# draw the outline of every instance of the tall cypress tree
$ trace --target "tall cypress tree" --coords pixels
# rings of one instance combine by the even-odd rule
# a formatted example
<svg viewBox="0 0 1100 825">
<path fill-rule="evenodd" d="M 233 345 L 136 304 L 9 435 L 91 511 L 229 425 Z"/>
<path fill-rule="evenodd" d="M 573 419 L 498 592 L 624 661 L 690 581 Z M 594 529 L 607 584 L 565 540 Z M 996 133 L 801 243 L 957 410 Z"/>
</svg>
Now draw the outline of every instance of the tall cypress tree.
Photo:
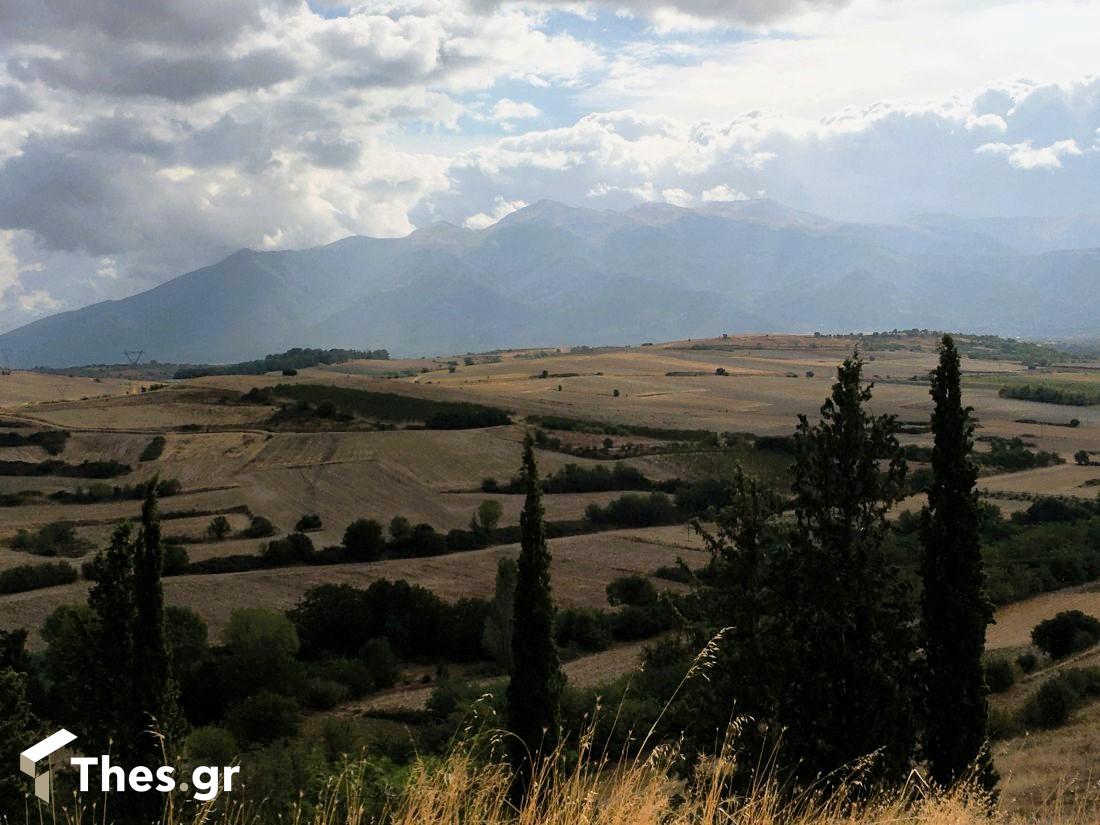
<svg viewBox="0 0 1100 825">
<path fill-rule="evenodd" d="M 154 477 L 148 483 L 141 513 L 141 527 L 134 546 L 134 613 L 135 623 L 133 633 L 134 683 L 134 701 L 146 718 L 146 726 L 155 724 L 163 731 L 172 714 L 173 692 L 170 685 L 169 665 L 164 636 L 164 600 L 161 580 L 163 554 L 156 488 L 158 480 Z M 155 741 L 148 741 L 145 745 L 154 745 Z"/>
<path fill-rule="evenodd" d="M 813 781 L 875 752 L 863 787 L 904 781 L 914 756 L 916 737 L 912 685 L 917 644 L 911 625 L 913 612 L 896 571 L 887 564 L 881 549 L 887 533 L 886 513 L 904 494 L 905 461 L 896 437 L 897 423 L 891 415 L 872 416 L 866 409 L 872 387 L 861 382 L 862 361 L 857 356 L 844 361 L 817 424 L 802 415 L 796 433 L 796 460 L 793 487 L 797 536 L 777 583 L 784 621 L 800 647 L 790 685 L 779 697 L 778 719 L 784 726 L 783 749 L 803 780 Z"/>
<path fill-rule="evenodd" d="M 935 405 L 932 417 L 934 444 L 932 455 L 932 481 L 928 489 L 928 504 L 922 515 L 922 625 L 926 662 L 925 686 L 928 711 L 924 736 L 925 754 L 933 781 L 947 788 L 976 769 L 977 779 L 989 791 L 998 780 L 986 747 L 988 704 L 981 661 L 987 625 L 993 620 L 992 606 L 985 596 L 976 483 L 977 469 L 970 457 L 973 446 L 971 408 L 963 405 L 960 384 L 960 356 L 950 335 L 945 335 L 940 345 L 939 364 L 932 374 L 930 391 Z"/>
<path fill-rule="evenodd" d="M 522 474 L 526 493 L 525 505 L 520 517 L 521 543 L 515 592 L 511 676 L 507 692 L 507 709 L 512 763 L 516 774 L 513 790 L 515 799 L 523 799 L 529 786 L 535 758 L 549 754 L 556 748 L 559 723 L 559 703 L 564 680 L 553 636 L 554 611 L 550 575 L 551 556 L 546 541 L 541 485 L 534 457 L 532 437 L 528 435 L 524 443 Z"/>
</svg>

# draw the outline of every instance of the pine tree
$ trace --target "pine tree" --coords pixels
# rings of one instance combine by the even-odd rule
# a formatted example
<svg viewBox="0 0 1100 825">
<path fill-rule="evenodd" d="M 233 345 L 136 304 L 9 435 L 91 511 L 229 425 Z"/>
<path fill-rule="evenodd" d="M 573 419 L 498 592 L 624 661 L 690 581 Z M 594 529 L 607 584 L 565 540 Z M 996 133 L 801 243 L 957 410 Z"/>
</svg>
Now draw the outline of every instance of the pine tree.
<svg viewBox="0 0 1100 825">
<path fill-rule="evenodd" d="M 784 727 L 784 756 L 804 780 L 813 781 L 874 753 L 863 787 L 903 781 L 912 762 L 916 739 L 911 686 L 917 644 L 911 626 L 913 612 L 895 571 L 888 567 L 881 551 L 887 531 L 886 513 L 904 494 L 905 461 L 896 437 L 897 425 L 892 416 L 871 416 L 864 407 L 871 397 L 871 386 L 861 383 L 862 363 L 857 354 L 843 363 L 816 425 L 801 415 L 796 434 L 796 461 L 793 487 L 797 537 L 776 586 L 786 588 L 777 597 L 792 637 L 800 646 L 791 684 L 781 695 L 777 717 Z"/>
<path fill-rule="evenodd" d="M 935 405 L 932 417 L 934 444 L 932 455 L 932 481 L 928 489 L 928 504 L 922 515 L 922 631 L 926 660 L 925 681 L 927 709 L 923 746 L 933 781 L 946 788 L 976 771 L 976 778 L 990 791 L 998 780 L 987 749 L 987 691 L 981 662 L 987 625 L 993 620 L 992 606 L 985 596 L 980 540 L 976 465 L 969 459 L 973 446 L 971 408 L 962 404 L 960 381 L 960 356 L 950 335 L 945 335 L 940 346 L 939 364 L 932 374 L 930 391 Z"/>
<path fill-rule="evenodd" d="M 546 542 L 541 486 L 534 457 L 532 438 L 528 435 L 524 443 L 522 476 L 526 492 L 525 505 L 520 517 L 521 543 L 515 594 L 512 646 L 512 671 L 507 693 L 507 708 L 512 762 L 516 777 L 513 787 L 514 796 L 520 799 L 527 793 L 535 761 L 539 756 L 551 754 L 556 747 L 559 724 L 559 703 L 564 680 L 553 636 L 554 612 L 551 590 L 550 570 L 551 556 Z"/>
</svg>

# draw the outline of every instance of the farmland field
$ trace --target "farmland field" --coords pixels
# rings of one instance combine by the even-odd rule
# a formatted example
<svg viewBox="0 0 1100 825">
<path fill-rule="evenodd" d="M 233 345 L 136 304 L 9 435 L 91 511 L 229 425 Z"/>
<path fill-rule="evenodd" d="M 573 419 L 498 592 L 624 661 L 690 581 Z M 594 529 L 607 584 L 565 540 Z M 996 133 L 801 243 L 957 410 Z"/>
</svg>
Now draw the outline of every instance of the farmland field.
<svg viewBox="0 0 1100 825">
<path fill-rule="evenodd" d="M 512 533 L 486 547 L 423 557 L 392 557 L 373 562 L 271 567 L 257 564 L 268 537 L 245 535 L 255 515 L 271 520 L 276 538 L 292 531 L 299 516 L 316 513 L 322 524 L 308 533 L 316 550 L 341 544 L 346 526 L 360 517 L 431 525 L 439 536 L 466 528 L 481 501 L 499 502 L 501 530 L 515 530 L 524 498 L 507 487 L 520 465 L 522 441 L 529 429 L 542 432 L 536 456 L 544 477 L 572 464 L 587 469 L 625 464 L 654 485 L 724 475 L 736 463 L 782 492 L 789 456 L 756 445 L 756 437 L 790 435 L 800 413 L 813 417 L 834 380 L 836 366 L 859 343 L 875 386 L 872 408 L 898 417 L 904 444 L 927 448 L 930 405 L 926 377 L 935 360 L 934 339 L 925 335 L 882 339 L 820 336 L 734 336 L 633 347 L 520 351 L 396 362 L 362 361 L 298 370 L 297 375 L 222 375 L 160 383 L 20 372 L 0 377 L 0 431 L 25 434 L 62 430 L 68 434 L 56 455 L 16 437 L 0 453 L 15 469 L 0 476 L 0 572 L 42 560 L 12 543 L 62 522 L 71 526 L 75 542 L 58 556 L 78 568 L 104 546 L 118 521 L 138 516 L 140 502 L 130 489 L 155 477 L 179 482 L 177 491 L 161 500 L 165 536 L 180 545 L 196 570 L 164 579 L 167 602 L 195 609 L 217 640 L 234 610 L 248 606 L 290 611 L 310 588 L 323 584 L 367 585 L 380 579 L 405 579 L 449 600 L 491 597 L 498 561 L 519 551 Z M 1092 501 L 1100 490 L 1100 466 L 1075 462 L 1081 450 L 1100 461 L 1100 409 L 1001 397 L 1005 383 L 1051 381 L 1100 388 L 1100 372 L 1079 364 L 1039 369 L 997 354 L 964 357 L 964 390 L 979 422 L 977 449 L 982 453 L 1018 438 L 1020 450 L 1058 454 L 1055 463 L 1012 471 L 986 464 L 978 481 L 982 496 L 1005 514 L 1024 511 L 1040 495 Z M 603 507 L 624 493 L 606 490 L 547 494 L 544 499 L 547 522 L 564 532 L 551 539 L 554 597 L 561 607 L 607 608 L 607 583 L 628 573 L 650 577 L 659 589 L 683 590 L 684 586 L 652 575 L 681 561 L 696 569 L 707 561 L 702 541 L 689 524 L 593 530 L 585 521 L 589 506 Z M 1013 652 L 1027 647 L 1034 624 L 1068 608 L 1100 615 L 1100 588 L 1086 583 L 1001 607 L 986 639 L 991 650 Z M 1031 800 L 1052 781 L 1056 763 L 1073 739 L 1095 748 L 1082 725 L 1097 712 L 1088 710 L 1066 741 L 1056 736 L 1003 743 L 1007 793 Z M 85 601 L 89 583 L 78 582 L 0 596 L 0 628 L 29 627 L 32 648 L 40 648 L 39 626 L 56 607 Z M 595 685 L 634 667 L 642 644 L 635 642 L 572 660 L 566 669 L 576 684 Z M 358 704 L 358 711 L 422 707 L 432 688 L 409 682 Z M 491 408 L 502 424 L 433 429 L 430 410 L 471 408 Z M 105 478 L 82 477 L 78 468 L 118 461 Z M 228 535 L 216 540 L 206 528 L 217 515 L 226 518 Z M 925 498 L 916 493 L 897 509 L 918 510 Z M 47 473 L 30 470 L 48 460 L 59 462 Z M 395 420 L 386 405 L 412 411 Z"/>
</svg>

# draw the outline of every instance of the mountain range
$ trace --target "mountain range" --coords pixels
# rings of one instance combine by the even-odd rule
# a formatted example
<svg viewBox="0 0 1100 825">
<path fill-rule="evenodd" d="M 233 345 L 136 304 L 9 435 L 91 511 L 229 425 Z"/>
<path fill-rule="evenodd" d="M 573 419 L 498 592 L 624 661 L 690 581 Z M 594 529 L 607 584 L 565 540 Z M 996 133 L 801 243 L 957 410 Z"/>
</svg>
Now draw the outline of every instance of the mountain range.
<svg viewBox="0 0 1100 825">
<path fill-rule="evenodd" d="M 899 224 L 849 224 L 794 210 L 769 200 L 711 203 L 695 209 L 652 203 L 621 212 L 577 208 L 550 201 L 536 202 L 479 231 L 439 222 L 397 240 L 353 236 L 322 247 L 292 251 L 238 251 L 221 261 L 132 296 L 42 318 L 0 336 L 14 366 L 60 366 L 118 362 L 123 349 L 144 349 L 146 357 L 164 362 L 211 363 L 238 361 L 297 346 L 387 349 L 394 355 L 461 353 L 513 346 L 628 343 L 752 331 L 855 331 L 914 327 L 1044 338 L 1095 335 L 1100 329 L 1100 217 L 1067 219 L 1013 218 L 968 219 L 945 215 L 923 215 Z"/>
</svg>

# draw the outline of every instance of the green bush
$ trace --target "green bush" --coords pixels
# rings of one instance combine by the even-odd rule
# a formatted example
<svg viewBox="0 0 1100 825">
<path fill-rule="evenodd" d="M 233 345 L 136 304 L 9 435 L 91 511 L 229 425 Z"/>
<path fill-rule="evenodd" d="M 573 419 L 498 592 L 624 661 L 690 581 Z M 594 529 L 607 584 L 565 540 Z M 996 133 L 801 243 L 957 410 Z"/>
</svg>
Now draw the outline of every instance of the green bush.
<svg viewBox="0 0 1100 825">
<path fill-rule="evenodd" d="M 1024 673 L 1029 674 L 1034 672 L 1038 666 L 1038 658 L 1032 651 L 1025 651 L 1017 656 L 1016 663 Z"/>
<path fill-rule="evenodd" d="M 1000 693 L 1009 689 L 1015 683 L 1015 674 L 1010 662 L 1002 658 L 998 658 L 986 662 L 984 667 L 986 682 L 990 691 L 994 693 Z"/>
<path fill-rule="evenodd" d="M 57 562 L 34 565 L 22 565 L 0 571 L 0 594 L 6 594 L 23 592 L 71 583 L 78 579 L 78 572 L 73 566 L 65 562 Z"/>
<path fill-rule="evenodd" d="M 317 514 L 303 514 L 295 525 L 296 532 L 302 532 L 314 530 L 320 530 L 322 527 L 322 518 Z"/>
<path fill-rule="evenodd" d="M 398 663 L 397 658 L 389 642 L 385 637 L 369 639 L 359 652 L 359 656 L 371 677 L 374 691 L 394 687 L 399 677 Z"/>
<path fill-rule="evenodd" d="M 192 765 L 230 765 L 235 762 L 240 752 L 239 744 L 231 732 L 225 728 L 214 726 L 206 726 L 193 729 L 185 741 L 185 751 L 188 763 Z"/>
<path fill-rule="evenodd" d="M 562 608 L 555 616 L 555 639 L 558 645 L 564 648 L 575 648 L 585 652 L 596 652 L 605 650 L 611 646 L 612 641 L 609 616 L 601 611 L 589 608 Z"/>
<path fill-rule="evenodd" d="M 222 515 L 218 515 L 213 518 L 205 530 L 208 537 L 216 541 L 221 541 L 228 537 L 232 530 L 231 524 L 226 516 Z"/>
<path fill-rule="evenodd" d="M 613 606 L 627 605 L 640 606 L 647 606 L 655 604 L 659 597 L 653 584 L 647 577 L 640 575 L 629 575 L 617 578 L 607 585 L 606 592 L 609 604 Z"/>
<path fill-rule="evenodd" d="M 1033 630 L 1031 636 L 1034 644 L 1056 660 L 1088 648 L 1100 641 L 1100 622 L 1096 618 L 1077 610 L 1059 612 L 1055 617 L 1039 623 Z"/>
<path fill-rule="evenodd" d="M 680 512 L 668 496 L 658 491 L 648 495 L 626 494 L 610 502 L 604 508 L 592 502 L 585 510 L 585 518 L 593 524 L 635 527 L 645 527 L 676 523 L 681 520 Z"/>
<path fill-rule="evenodd" d="M 162 570 L 162 575 L 167 576 L 175 576 L 184 574 L 188 568 L 189 562 L 189 556 L 186 550 L 183 546 L 176 544 L 166 544 L 163 549 Z"/>
<path fill-rule="evenodd" d="M 84 548 L 84 543 L 78 540 L 74 526 L 69 522 L 51 522 L 32 532 L 25 529 L 18 530 L 10 545 L 13 550 L 32 553 L 43 556 L 69 556 L 80 555 Z"/>
<path fill-rule="evenodd" d="M 248 744 L 267 744 L 279 739 L 295 736 L 298 732 L 300 717 L 298 705 L 292 698 L 268 691 L 263 691 L 246 699 L 231 710 L 227 718 L 227 725 L 240 742 Z"/>
<path fill-rule="evenodd" d="M 371 668 L 364 661 L 345 658 L 333 658 L 319 661 L 310 668 L 313 677 L 332 682 L 338 683 L 346 687 L 350 698 L 359 698 L 376 689 L 376 678 Z M 388 682 L 385 686 L 389 686 L 393 682 Z"/>
<path fill-rule="evenodd" d="M 988 722 L 988 735 L 991 741 L 1000 741 L 1012 738 L 1020 733 L 1021 728 L 1019 720 L 1010 712 L 998 707 L 990 707 Z"/>
<path fill-rule="evenodd" d="M 266 538 L 274 535 L 276 530 L 272 522 L 268 519 L 262 516 L 253 516 L 248 527 L 243 531 L 243 535 L 247 538 Z"/>
<path fill-rule="evenodd" d="M 659 602 L 649 606 L 625 605 L 613 615 L 612 632 L 613 638 L 618 641 L 634 641 L 651 638 L 670 629 L 672 625 L 672 615 L 666 604 Z"/>
<path fill-rule="evenodd" d="M 314 547 L 311 539 L 303 533 L 293 533 L 285 537 L 269 542 L 260 550 L 260 555 L 265 563 L 271 566 L 283 566 L 292 564 L 308 562 L 314 553 Z"/>
<path fill-rule="evenodd" d="M 329 710 L 346 701 L 350 698 L 350 691 L 347 686 L 339 682 L 315 677 L 307 680 L 305 687 L 305 703 L 314 710 Z"/>
<path fill-rule="evenodd" d="M 385 542 L 381 524 L 373 519 L 358 519 L 350 524 L 346 529 L 343 538 L 343 545 L 351 557 L 358 561 L 372 561 L 381 558 L 385 550 Z"/>
<path fill-rule="evenodd" d="M 146 446 L 140 455 L 139 460 L 143 462 L 153 461 L 160 458 L 166 446 L 166 440 L 164 436 L 158 435 L 153 438 Z"/>
<path fill-rule="evenodd" d="M 1044 683 L 1028 700 L 1022 710 L 1022 718 L 1025 723 L 1031 726 L 1047 728 L 1058 727 L 1064 724 L 1080 702 L 1081 696 L 1068 680 L 1056 676 Z"/>
</svg>

